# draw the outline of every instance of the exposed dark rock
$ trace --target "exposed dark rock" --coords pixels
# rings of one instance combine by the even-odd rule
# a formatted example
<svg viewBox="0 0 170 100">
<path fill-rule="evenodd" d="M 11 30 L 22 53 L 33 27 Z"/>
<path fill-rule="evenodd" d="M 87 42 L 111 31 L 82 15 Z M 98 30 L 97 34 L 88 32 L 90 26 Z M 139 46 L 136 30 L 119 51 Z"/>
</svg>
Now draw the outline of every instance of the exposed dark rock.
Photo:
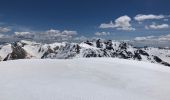
<svg viewBox="0 0 170 100">
<path fill-rule="evenodd" d="M 120 52 L 118 57 L 125 59 L 126 59 L 130 58 L 123 53 L 123 52 Z"/>
<path fill-rule="evenodd" d="M 101 42 L 99 38 L 96 42 L 96 47 L 98 48 L 102 48 Z"/>
<path fill-rule="evenodd" d="M 97 54 L 93 51 L 92 50 L 88 50 L 88 53 L 83 55 L 85 56 L 84 57 L 90 58 L 91 57 L 97 57 Z"/>
<path fill-rule="evenodd" d="M 6 61 L 10 59 L 10 54 L 9 54 L 2 60 L 5 61 Z"/>
<path fill-rule="evenodd" d="M 20 46 L 15 42 L 11 45 L 12 51 L 12 53 L 8 54 L 7 57 L 4 58 L 4 61 L 9 60 L 21 59 L 25 59 L 27 56 L 27 52 Z"/>
<path fill-rule="evenodd" d="M 41 59 L 46 58 L 47 58 L 47 57 L 50 53 L 54 53 L 54 52 L 49 46 L 48 49 L 43 55 L 41 58 Z"/>
<path fill-rule="evenodd" d="M 166 66 L 169 66 L 170 68 L 170 64 L 166 62 L 164 62 L 160 63 Z"/>
<path fill-rule="evenodd" d="M 155 56 L 154 55 L 154 60 L 159 63 L 163 61 L 159 58 L 160 57 Z"/>
<path fill-rule="evenodd" d="M 83 42 L 91 46 L 94 45 L 88 41 L 88 40 L 85 42 Z"/>
<path fill-rule="evenodd" d="M 126 51 L 128 56 L 131 58 L 133 57 L 133 53 L 129 51 Z"/>
<path fill-rule="evenodd" d="M 157 62 L 166 66 L 169 66 L 170 68 L 170 64 L 164 61 L 161 60 L 163 59 L 158 58 L 160 57 L 154 56 L 154 60 Z"/>
<path fill-rule="evenodd" d="M 81 47 L 77 44 L 75 47 L 76 53 L 79 54 L 80 52 Z"/>
<path fill-rule="evenodd" d="M 142 55 L 149 56 L 149 54 L 145 51 L 140 49 L 136 51 L 138 53 Z"/>
<path fill-rule="evenodd" d="M 119 48 L 123 50 L 125 49 L 126 51 L 127 47 L 127 43 L 123 42 L 119 45 Z"/>
<path fill-rule="evenodd" d="M 17 45 L 13 45 L 15 46 L 12 46 L 13 52 L 11 54 L 11 59 L 25 59 L 27 55 L 27 52 L 21 47 Z"/>
<path fill-rule="evenodd" d="M 106 47 L 107 50 L 112 50 L 113 49 L 113 45 L 111 40 L 110 40 L 106 42 L 105 41 Z"/>
<path fill-rule="evenodd" d="M 139 60 L 143 59 L 142 58 L 139 53 L 136 53 L 135 51 L 134 56 L 133 58 Z"/>
<path fill-rule="evenodd" d="M 58 50 L 59 48 L 59 46 L 56 46 L 54 49 L 54 51 Z"/>
</svg>

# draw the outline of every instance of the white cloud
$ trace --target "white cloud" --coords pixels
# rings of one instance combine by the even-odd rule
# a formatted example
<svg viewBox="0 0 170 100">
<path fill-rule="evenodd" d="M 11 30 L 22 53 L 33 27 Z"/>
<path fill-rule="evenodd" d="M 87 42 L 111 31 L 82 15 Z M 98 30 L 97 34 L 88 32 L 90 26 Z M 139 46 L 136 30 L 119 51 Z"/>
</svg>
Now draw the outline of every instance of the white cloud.
<svg viewBox="0 0 170 100">
<path fill-rule="evenodd" d="M 57 34 L 61 32 L 59 30 L 49 29 L 51 30 L 47 30 L 46 33 L 49 34 Z"/>
<path fill-rule="evenodd" d="M 164 35 L 160 36 L 158 40 L 161 41 L 170 41 L 170 34 L 166 35 Z"/>
<path fill-rule="evenodd" d="M 15 37 L 25 39 L 33 39 L 35 35 L 35 33 L 31 32 L 13 32 L 15 33 L 14 36 Z"/>
<path fill-rule="evenodd" d="M 141 41 L 152 42 L 169 42 L 170 40 L 170 34 L 166 34 L 168 35 L 155 36 L 151 36 L 141 37 L 137 37 L 133 40 L 137 41 Z"/>
<path fill-rule="evenodd" d="M 66 35 L 70 36 L 72 35 L 76 35 L 79 34 L 75 31 L 72 31 L 64 30 L 62 33 L 62 35 Z"/>
<path fill-rule="evenodd" d="M 163 24 L 157 25 L 156 23 L 152 23 L 152 24 L 148 26 L 146 24 L 145 29 L 164 29 L 169 28 L 169 25 L 167 24 Z"/>
<path fill-rule="evenodd" d="M 166 20 L 166 22 L 170 20 L 168 19 L 164 19 L 165 22 Z"/>
<path fill-rule="evenodd" d="M 147 29 L 148 31 L 149 27 L 148 25 L 147 25 L 145 25 L 145 29 Z"/>
<path fill-rule="evenodd" d="M 104 23 L 99 26 L 99 28 L 116 28 L 118 30 L 122 30 L 131 31 L 136 29 L 131 27 L 133 26 L 130 24 L 131 18 L 129 16 L 125 15 L 126 16 L 122 16 L 116 19 L 114 23 L 112 21 L 109 23 L 108 24 Z"/>
<path fill-rule="evenodd" d="M 64 35 L 68 36 L 77 35 L 77 32 L 75 31 L 71 31 L 65 30 L 61 32 L 62 31 L 58 30 L 51 29 L 49 30 L 48 30 L 44 33 L 43 34 L 51 35 L 58 36 L 66 36 Z"/>
<path fill-rule="evenodd" d="M 4 34 L 0 34 L 0 38 L 3 38 L 4 36 Z"/>
<path fill-rule="evenodd" d="M 170 44 L 170 34 L 165 34 L 167 35 L 153 36 L 139 37 L 134 38 L 134 41 L 130 42 L 133 44 L 140 47 L 141 46 L 154 46 L 159 47 L 157 46 L 161 47 L 165 47 L 170 46 L 169 42 Z"/>
<path fill-rule="evenodd" d="M 103 23 L 98 27 L 101 28 L 115 28 L 115 26 L 111 20 L 110 23 L 106 24 L 107 23 Z"/>
<path fill-rule="evenodd" d="M 98 36 L 105 36 L 110 35 L 110 32 L 96 32 L 95 35 Z"/>
<path fill-rule="evenodd" d="M 85 41 L 90 39 L 84 36 L 79 36 L 81 37 L 75 37 L 74 40 L 77 41 Z"/>
<path fill-rule="evenodd" d="M 155 29 L 160 29 L 169 28 L 169 25 L 167 24 L 155 25 L 157 24 L 154 24 L 150 25 L 150 28 Z"/>
<path fill-rule="evenodd" d="M 37 34 L 37 38 L 46 38 L 50 39 L 51 38 L 52 39 L 58 37 L 62 35 L 60 31 L 58 30 L 51 29 L 44 32 L 41 32 Z"/>
<path fill-rule="evenodd" d="M 48 30 L 45 32 L 40 33 L 44 35 L 39 36 L 42 38 L 54 39 L 58 39 L 63 40 L 64 39 L 65 40 L 73 38 L 71 37 L 78 34 L 76 31 L 72 31 L 66 30 L 63 31 L 51 29 L 49 30 Z"/>
<path fill-rule="evenodd" d="M 5 33 L 10 31 L 12 30 L 6 27 L 5 28 L 1 27 L 0 28 L 0 33 Z"/>
<path fill-rule="evenodd" d="M 139 14 L 134 17 L 135 20 L 140 22 L 141 21 L 147 20 L 158 19 L 162 19 L 167 17 L 164 15 L 155 15 L 151 14 L 147 15 Z"/>
<path fill-rule="evenodd" d="M 34 33 L 29 32 L 15 32 L 14 31 L 15 35 L 19 36 L 30 35 Z"/>
<path fill-rule="evenodd" d="M 151 39 L 152 39 L 156 36 L 147 36 L 145 37 L 135 37 L 135 39 L 133 40 L 138 41 L 143 41 Z"/>
<path fill-rule="evenodd" d="M 55 41 L 55 40 L 57 41 L 68 40 L 72 38 L 73 36 L 79 34 L 75 31 L 71 31 L 65 30 L 63 31 L 52 29 L 49 30 L 40 32 L 13 32 L 15 33 L 14 36 L 15 37 L 23 39 L 29 39 L 41 41 Z"/>
</svg>

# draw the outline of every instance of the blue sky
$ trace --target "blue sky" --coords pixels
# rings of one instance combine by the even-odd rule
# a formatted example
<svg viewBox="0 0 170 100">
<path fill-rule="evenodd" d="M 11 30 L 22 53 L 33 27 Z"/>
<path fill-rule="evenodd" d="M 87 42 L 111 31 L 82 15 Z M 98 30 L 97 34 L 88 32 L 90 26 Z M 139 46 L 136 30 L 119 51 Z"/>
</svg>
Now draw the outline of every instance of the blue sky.
<svg viewBox="0 0 170 100">
<path fill-rule="evenodd" d="M 76 37 L 82 37 L 80 36 L 91 37 L 99 37 L 113 39 L 132 39 L 136 37 L 158 36 L 170 34 L 170 27 L 169 29 L 170 19 L 170 0 L 1 0 L 0 5 L 0 29 L 7 28 L 11 31 L 0 31 L 0 34 L 6 35 L 7 34 L 15 34 L 15 32 L 44 32 L 48 33 L 47 31 L 51 29 L 56 30 L 60 30 L 63 35 L 62 31 L 66 30 L 71 31 L 76 31 Z M 141 15 L 137 17 L 146 17 L 142 20 L 138 20 L 133 17 L 138 15 Z M 108 27 L 99 27 L 103 24 L 111 26 Z M 94 34 L 98 32 L 100 34 Z M 117 22 L 115 21 L 120 18 Z M 123 20 L 123 23 L 120 21 Z"/>
</svg>

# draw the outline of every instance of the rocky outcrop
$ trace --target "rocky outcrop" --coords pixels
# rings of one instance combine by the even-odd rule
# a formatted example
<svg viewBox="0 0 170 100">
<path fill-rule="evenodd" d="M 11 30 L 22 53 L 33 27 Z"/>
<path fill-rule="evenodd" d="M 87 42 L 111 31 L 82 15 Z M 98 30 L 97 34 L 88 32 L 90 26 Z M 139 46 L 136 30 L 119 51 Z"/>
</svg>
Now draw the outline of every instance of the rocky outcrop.
<svg viewBox="0 0 170 100">
<path fill-rule="evenodd" d="M 164 61 L 161 60 L 163 59 L 158 58 L 160 57 L 154 56 L 154 60 L 157 62 L 166 66 L 169 66 L 170 68 L 170 64 Z"/>
<path fill-rule="evenodd" d="M 11 47 L 12 49 L 12 53 L 8 54 L 7 57 L 4 57 L 6 58 L 2 61 L 11 60 L 19 59 L 23 59 L 27 58 L 27 52 L 22 48 L 23 47 L 19 45 L 15 42 L 16 43 L 12 43 Z"/>
</svg>

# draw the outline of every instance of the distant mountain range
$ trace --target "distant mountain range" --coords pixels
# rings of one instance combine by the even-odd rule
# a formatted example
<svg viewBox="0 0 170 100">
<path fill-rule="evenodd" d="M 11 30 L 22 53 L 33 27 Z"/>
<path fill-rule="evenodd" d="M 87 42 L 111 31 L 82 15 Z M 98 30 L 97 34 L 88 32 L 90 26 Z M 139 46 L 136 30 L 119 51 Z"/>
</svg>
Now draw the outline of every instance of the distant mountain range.
<svg viewBox="0 0 170 100">
<path fill-rule="evenodd" d="M 55 43 L 47 44 L 34 42 L 23 40 L 18 42 L 8 43 L 7 43 L 0 45 L 0 61 L 14 60 L 19 59 L 62 59 L 81 58 L 100 57 L 109 57 L 127 59 L 142 61 L 148 62 L 161 64 L 170 67 L 170 49 L 168 48 L 157 48 L 149 47 L 137 48 L 125 42 L 119 42 L 108 40 L 109 41 L 105 41 L 98 39 L 100 40 L 92 41 L 87 41 L 80 43 L 67 43 L 69 42 Z"/>
</svg>

